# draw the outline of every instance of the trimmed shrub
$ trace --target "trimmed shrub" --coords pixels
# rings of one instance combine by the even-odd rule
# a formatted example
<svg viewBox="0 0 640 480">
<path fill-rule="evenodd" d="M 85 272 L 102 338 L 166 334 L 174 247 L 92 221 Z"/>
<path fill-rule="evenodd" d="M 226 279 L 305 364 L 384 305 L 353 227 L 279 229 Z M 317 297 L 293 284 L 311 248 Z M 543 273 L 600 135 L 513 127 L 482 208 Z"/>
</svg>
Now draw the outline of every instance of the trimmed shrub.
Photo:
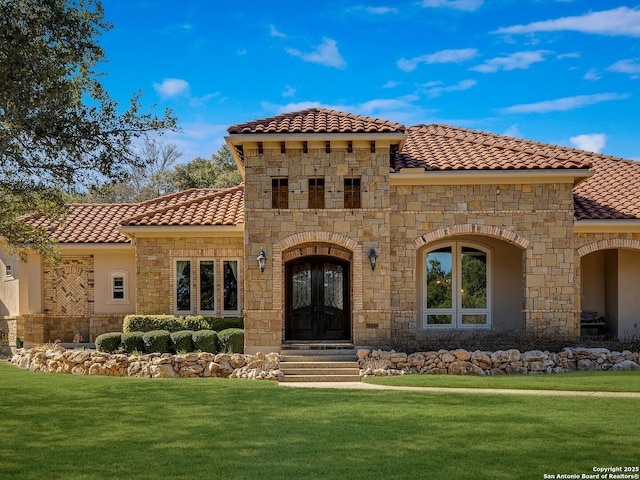
<svg viewBox="0 0 640 480">
<path fill-rule="evenodd" d="M 172 345 L 171 333 L 166 330 L 156 330 L 147 332 L 143 333 L 144 351 L 146 353 L 152 353 L 156 352 L 161 353 L 170 352 Z"/>
<path fill-rule="evenodd" d="M 193 333 L 192 338 L 194 346 L 195 351 L 200 351 L 204 352 L 217 353 L 218 351 L 218 337 L 216 332 L 212 330 L 207 329 L 203 329 Z"/>
<path fill-rule="evenodd" d="M 182 330 L 180 331 L 171 333 L 171 339 L 173 343 L 173 352 L 194 352 L 194 345 L 192 337 L 195 331 L 191 330 Z"/>
<path fill-rule="evenodd" d="M 144 352 L 144 342 L 143 338 L 144 332 L 138 331 L 136 332 L 122 333 L 122 341 L 121 339 L 123 349 L 128 353 L 139 352 Z"/>
<path fill-rule="evenodd" d="M 181 330 L 185 331 L 188 330 L 196 331 L 209 328 L 209 324 L 203 315 L 198 315 L 196 316 L 189 316 L 178 318 L 178 322 L 181 327 Z"/>
<path fill-rule="evenodd" d="M 112 333 L 107 333 L 97 336 L 95 340 L 96 350 L 101 352 L 112 353 L 120 349 L 121 344 L 121 340 L 122 334 L 119 332 Z"/>
<path fill-rule="evenodd" d="M 123 332 L 127 333 L 139 331 L 144 332 L 148 332 L 156 330 L 167 330 L 171 332 L 179 331 L 183 329 L 178 321 L 179 317 L 172 315 L 128 315 L 124 318 L 123 325 Z"/>
<path fill-rule="evenodd" d="M 209 326 L 203 327 L 209 329 L 214 330 L 218 332 L 231 328 L 235 328 L 244 329 L 244 321 L 243 317 L 229 317 L 219 318 L 209 317 L 205 317 L 205 320 Z"/>
<path fill-rule="evenodd" d="M 244 329 L 230 328 L 225 330 L 218 332 L 218 338 L 220 346 L 220 351 L 224 353 L 243 353 L 244 349 Z"/>
</svg>

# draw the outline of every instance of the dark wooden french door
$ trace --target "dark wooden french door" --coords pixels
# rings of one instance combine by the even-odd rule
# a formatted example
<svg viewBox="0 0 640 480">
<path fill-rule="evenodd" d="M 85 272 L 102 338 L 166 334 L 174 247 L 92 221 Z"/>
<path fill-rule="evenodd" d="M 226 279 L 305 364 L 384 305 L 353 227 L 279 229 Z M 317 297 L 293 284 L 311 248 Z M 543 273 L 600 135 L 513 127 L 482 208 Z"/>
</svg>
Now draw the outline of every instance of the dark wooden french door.
<svg viewBox="0 0 640 480">
<path fill-rule="evenodd" d="M 351 340 L 351 327 L 349 299 L 349 263 L 332 258 L 324 257 L 307 257 L 286 263 L 286 330 L 285 334 L 286 340 L 316 340 L 320 341 L 339 340 Z"/>
</svg>

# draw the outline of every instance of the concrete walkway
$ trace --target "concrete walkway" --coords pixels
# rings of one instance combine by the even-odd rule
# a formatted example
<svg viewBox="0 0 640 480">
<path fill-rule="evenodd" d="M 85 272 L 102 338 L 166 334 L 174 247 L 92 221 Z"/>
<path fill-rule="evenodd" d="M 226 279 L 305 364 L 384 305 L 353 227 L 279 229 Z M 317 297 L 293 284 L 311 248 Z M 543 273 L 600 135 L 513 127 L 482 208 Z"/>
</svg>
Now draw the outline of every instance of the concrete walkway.
<svg viewBox="0 0 640 480">
<path fill-rule="evenodd" d="M 484 394 L 525 395 L 550 396 L 602 397 L 615 398 L 633 398 L 640 399 L 640 392 L 610 392 L 576 391 L 540 390 L 506 389 L 468 388 L 426 387 L 392 386 L 371 384 L 360 382 L 286 382 L 278 384 L 283 387 L 306 388 L 344 389 L 361 390 L 390 390 L 409 391 L 431 393 L 461 393 Z"/>
</svg>

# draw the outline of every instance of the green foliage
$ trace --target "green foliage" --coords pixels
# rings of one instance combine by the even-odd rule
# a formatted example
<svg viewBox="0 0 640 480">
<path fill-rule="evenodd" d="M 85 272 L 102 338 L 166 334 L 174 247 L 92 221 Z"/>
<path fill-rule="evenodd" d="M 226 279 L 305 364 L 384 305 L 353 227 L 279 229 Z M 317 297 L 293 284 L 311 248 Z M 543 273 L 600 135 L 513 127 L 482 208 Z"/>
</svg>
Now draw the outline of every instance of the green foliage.
<svg viewBox="0 0 640 480">
<path fill-rule="evenodd" d="M 156 330 L 143 333 L 144 351 L 146 353 L 152 353 L 157 352 L 161 353 L 170 352 L 172 348 L 172 342 L 171 333 L 166 330 Z"/>
<path fill-rule="evenodd" d="M 203 328 L 214 330 L 218 332 L 231 328 L 235 328 L 244 329 L 244 319 L 241 317 L 205 317 L 205 321 L 207 322 L 207 326 Z"/>
<path fill-rule="evenodd" d="M 120 349 L 121 345 L 122 335 L 119 331 L 114 333 L 107 333 L 99 335 L 95 340 L 96 350 L 101 352 L 112 353 Z"/>
<path fill-rule="evenodd" d="M 143 332 L 147 332 L 155 330 L 167 330 L 171 332 L 182 330 L 183 328 L 179 322 L 179 317 L 172 315 L 128 315 L 124 318 L 123 325 L 123 333 L 140 331 Z"/>
<path fill-rule="evenodd" d="M 219 348 L 218 337 L 216 332 L 212 330 L 200 330 L 193 333 L 192 338 L 195 351 L 200 351 L 204 352 L 217 353 Z"/>
<path fill-rule="evenodd" d="M 178 323 L 183 330 L 191 330 L 195 331 L 210 328 L 207 319 L 203 316 L 199 315 L 197 316 L 192 316 L 182 317 L 178 318 Z"/>
<path fill-rule="evenodd" d="M 225 188 L 237 185 L 243 181 L 240 172 L 239 172 L 227 145 L 223 145 L 216 154 L 213 154 L 210 159 L 197 158 L 186 164 L 177 166 L 174 171 L 167 175 L 168 180 L 176 191 L 184 190 L 192 188 Z"/>
<path fill-rule="evenodd" d="M 225 330 L 218 332 L 218 338 L 220 346 L 220 351 L 226 353 L 244 353 L 244 329 L 230 328 Z"/>
<path fill-rule="evenodd" d="M 141 111 L 140 93 L 132 95 L 128 108 L 121 108 L 102 86 L 97 65 L 106 59 L 97 38 L 112 27 L 105 19 L 100 0 L 51 0 L 44 2 L 32 0 L 2 0 L 0 4 L 0 141 L 0 196 L 3 200 L 0 210 L 0 233 L 18 253 L 24 254 L 24 244 L 45 255 L 54 254 L 55 246 L 42 222 L 42 216 L 58 222 L 64 212 L 64 191 L 70 187 L 87 187 L 123 177 L 132 166 L 142 166 L 144 162 L 135 152 L 132 141 L 151 132 L 176 128 L 176 120 L 168 109 L 162 118 Z M 35 215 L 34 221 L 16 222 L 17 218 L 27 212 Z"/>
<path fill-rule="evenodd" d="M 121 339 L 122 347 L 127 353 L 140 352 L 144 352 L 144 343 L 143 338 L 144 332 L 138 331 L 134 332 L 123 333 Z"/>
<path fill-rule="evenodd" d="M 192 337 L 195 331 L 191 330 L 184 330 L 180 331 L 171 333 L 171 338 L 173 345 L 173 352 L 190 352 L 194 351 L 194 343 Z"/>
</svg>

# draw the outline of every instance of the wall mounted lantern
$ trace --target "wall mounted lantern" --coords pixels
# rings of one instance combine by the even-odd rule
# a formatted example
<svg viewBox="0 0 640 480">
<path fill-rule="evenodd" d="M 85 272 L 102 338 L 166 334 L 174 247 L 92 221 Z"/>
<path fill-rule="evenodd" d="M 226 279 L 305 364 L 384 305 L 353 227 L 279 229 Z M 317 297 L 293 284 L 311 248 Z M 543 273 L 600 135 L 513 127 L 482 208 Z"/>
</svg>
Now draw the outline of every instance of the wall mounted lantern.
<svg viewBox="0 0 640 480">
<path fill-rule="evenodd" d="M 257 258 L 257 262 L 261 273 L 264 272 L 266 266 L 267 256 L 264 250 L 264 249 L 261 248 L 260 252 Z"/>
<path fill-rule="evenodd" d="M 370 261 L 370 264 L 372 271 L 375 271 L 378 255 L 373 247 L 372 249 L 371 247 L 368 257 Z"/>
</svg>

